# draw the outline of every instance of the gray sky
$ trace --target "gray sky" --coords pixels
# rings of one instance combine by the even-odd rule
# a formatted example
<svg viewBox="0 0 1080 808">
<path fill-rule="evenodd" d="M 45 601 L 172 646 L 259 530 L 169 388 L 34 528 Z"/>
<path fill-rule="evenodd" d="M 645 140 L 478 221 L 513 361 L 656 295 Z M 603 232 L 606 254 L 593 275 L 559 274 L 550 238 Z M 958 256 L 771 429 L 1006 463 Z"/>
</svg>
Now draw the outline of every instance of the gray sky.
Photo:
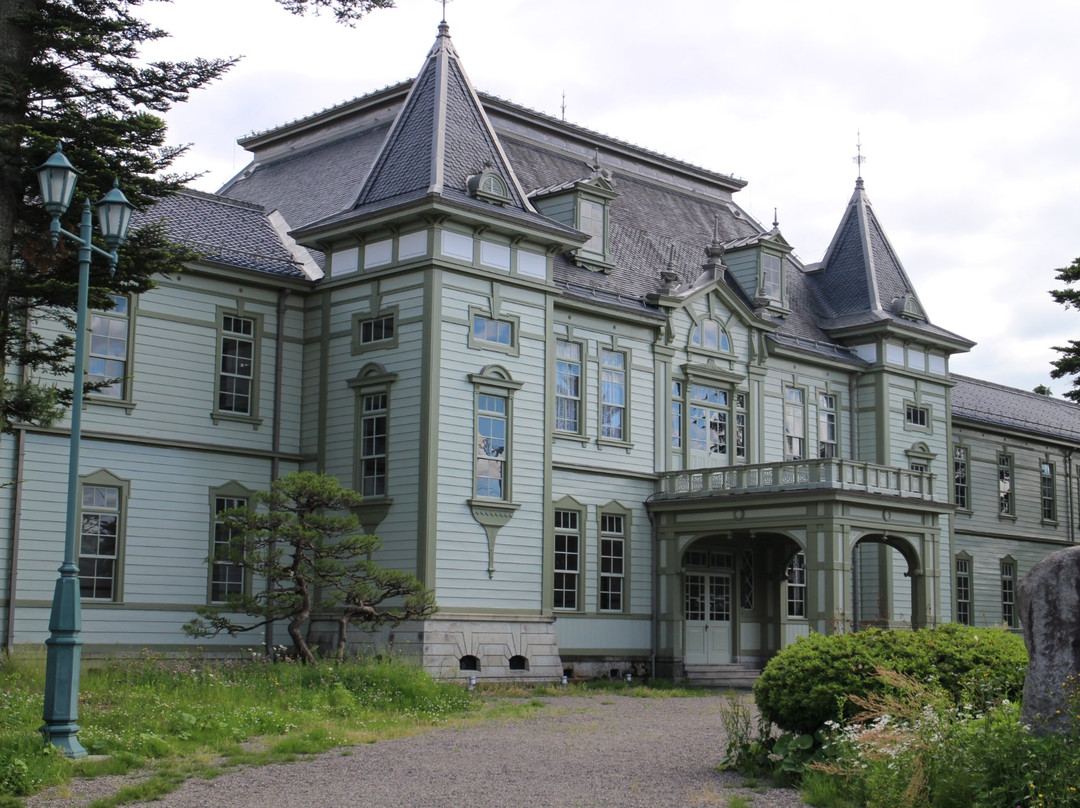
<svg viewBox="0 0 1080 808">
<path fill-rule="evenodd" d="M 750 182 L 735 198 L 759 220 L 771 224 L 775 206 L 783 234 L 806 263 L 822 258 L 854 187 L 856 142 L 860 132 L 867 192 L 933 323 L 979 342 L 970 353 L 953 359 L 953 371 L 1027 389 L 1046 383 L 1060 396 L 1068 384 L 1048 378 L 1053 346 L 1080 337 L 1080 314 L 1053 303 L 1054 271 L 1080 256 L 1080 75 L 1075 44 L 1080 33 L 1080 4 L 1072 0 L 909 0 L 891 3 L 841 0 L 451 0 L 446 13 L 455 45 L 475 88 L 558 117 L 564 91 L 567 121 Z M 141 14 L 174 35 L 145 54 L 153 59 L 244 55 L 240 66 L 169 114 L 170 142 L 193 144 L 180 170 L 208 172 L 193 187 L 212 192 L 246 164 L 248 155 L 234 143 L 239 136 L 272 127 L 402 80 L 415 77 L 435 36 L 442 9 L 438 0 L 398 0 L 398 9 L 375 12 L 352 29 L 335 24 L 330 16 L 294 18 L 271 0 L 177 0 L 171 5 L 147 4 Z"/>
</svg>

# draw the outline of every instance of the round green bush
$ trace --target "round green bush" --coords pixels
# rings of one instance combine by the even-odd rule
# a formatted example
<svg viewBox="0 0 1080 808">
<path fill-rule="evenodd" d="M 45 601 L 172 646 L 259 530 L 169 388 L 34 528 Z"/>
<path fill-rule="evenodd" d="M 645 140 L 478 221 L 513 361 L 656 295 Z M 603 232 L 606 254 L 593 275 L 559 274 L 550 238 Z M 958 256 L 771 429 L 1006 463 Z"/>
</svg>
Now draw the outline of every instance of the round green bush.
<svg viewBox="0 0 1080 808">
<path fill-rule="evenodd" d="M 1003 629 L 975 628 L 949 623 L 936 628 L 911 631 L 870 629 L 848 634 L 823 635 L 817 634 L 802 638 L 771 659 L 754 685 L 754 697 L 762 717 L 784 730 L 799 733 L 813 733 L 829 720 L 842 721 L 857 712 L 849 697 L 885 692 L 886 687 L 874 673 L 877 666 L 902 673 L 929 687 L 940 689 L 956 704 L 972 703 L 980 705 L 1003 698 L 1018 699 L 1022 691 L 1028 656 L 1022 638 Z"/>
</svg>

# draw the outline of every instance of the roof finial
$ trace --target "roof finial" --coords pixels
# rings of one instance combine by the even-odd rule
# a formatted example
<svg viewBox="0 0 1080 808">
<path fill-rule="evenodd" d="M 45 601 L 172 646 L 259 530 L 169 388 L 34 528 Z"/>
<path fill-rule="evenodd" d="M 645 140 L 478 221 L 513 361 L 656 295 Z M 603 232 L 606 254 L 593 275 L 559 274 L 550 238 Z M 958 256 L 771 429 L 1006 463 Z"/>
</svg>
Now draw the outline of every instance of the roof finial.
<svg viewBox="0 0 1080 808">
<path fill-rule="evenodd" d="M 857 164 L 858 168 L 857 182 L 856 183 L 857 187 L 861 188 L 863 184 L 861 173 L 861 167 L 867 158 L 861 154 L 861 130 L 857 130 L 857 155 L 852 160 Z"/>
<path fill-rule="evenodd" d="M 441 25 L 447 25 L 446 14 L 446 9 L 447 3 L 454 1 L 452 0 L 436 0 L 437 2 L 441 2 L 442 8 L 442 14 Z"/>
<path fill-rule="evenodd" d="M 774 206 L 774 219 L 772 223 L 774 230 L 778 229 L 778 208 Z"/>
<path fill-rule="evenodd" d="M 562 93 L 561 113 L 561 117 L 564 122 L 566 121 L 566 95 L 565 90 Z"/>
</svg>

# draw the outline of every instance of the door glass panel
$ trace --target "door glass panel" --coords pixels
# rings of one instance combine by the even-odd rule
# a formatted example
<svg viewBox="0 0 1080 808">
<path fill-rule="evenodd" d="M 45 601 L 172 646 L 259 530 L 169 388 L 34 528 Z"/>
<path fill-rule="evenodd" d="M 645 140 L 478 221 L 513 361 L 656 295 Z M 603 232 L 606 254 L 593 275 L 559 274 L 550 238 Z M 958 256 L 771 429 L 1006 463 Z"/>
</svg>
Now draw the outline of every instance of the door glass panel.
<svg viewBox="0 0 1080 808">
<path fill-rule="evenodd" d="M 709 583 L 709 620 L 714 621 L 721 621 L 726 622 L 731 620 L 731 580 L 729 576 L 711 576 Z"/>
<path fill-rule="evenodd" d="M 686 621 L 705 621 L 705 576 L 690 574 L 685 577 L 685 601 L 684 608 Z"/>
</svg>

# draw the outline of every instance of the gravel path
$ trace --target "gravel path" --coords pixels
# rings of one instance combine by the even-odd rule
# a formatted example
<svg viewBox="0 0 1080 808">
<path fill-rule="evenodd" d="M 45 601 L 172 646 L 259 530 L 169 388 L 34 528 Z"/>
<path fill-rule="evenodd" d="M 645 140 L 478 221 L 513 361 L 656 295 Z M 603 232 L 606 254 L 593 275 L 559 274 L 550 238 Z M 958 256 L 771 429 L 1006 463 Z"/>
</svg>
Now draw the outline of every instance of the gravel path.
<svg viewBox="0 0 1080 808">
<path fill-rule="evenodd" d="M 794 791 L 785 789 L 747 790 L 742 776 L 713 770 L 725 747 L 719 716 L 724 696 L 696 698 L 638 698 L 606 694 L 584 697 L 554 697 L 540 699 L 547 705 L 525 720 L 485 721 L 473 726 L 438 728 L 419 735 L 334 751 L 295 763 L 237 770 L 210 780 L 193 780 L 151 805 L 166 808 L 289 808 L 296 806 L 355 806 L 359 808 L 504 808 L 513 804 L 557 808 L 673 808 L 729 805 L 731 797 L 741 795 L 755 808 L 797 808 L 804 805 Z M 76 807 L 119 788 L 119 777 L 73 782 L 67 794 L 40 795 L 26 803 L 31 808 Z"/>
</svg>

